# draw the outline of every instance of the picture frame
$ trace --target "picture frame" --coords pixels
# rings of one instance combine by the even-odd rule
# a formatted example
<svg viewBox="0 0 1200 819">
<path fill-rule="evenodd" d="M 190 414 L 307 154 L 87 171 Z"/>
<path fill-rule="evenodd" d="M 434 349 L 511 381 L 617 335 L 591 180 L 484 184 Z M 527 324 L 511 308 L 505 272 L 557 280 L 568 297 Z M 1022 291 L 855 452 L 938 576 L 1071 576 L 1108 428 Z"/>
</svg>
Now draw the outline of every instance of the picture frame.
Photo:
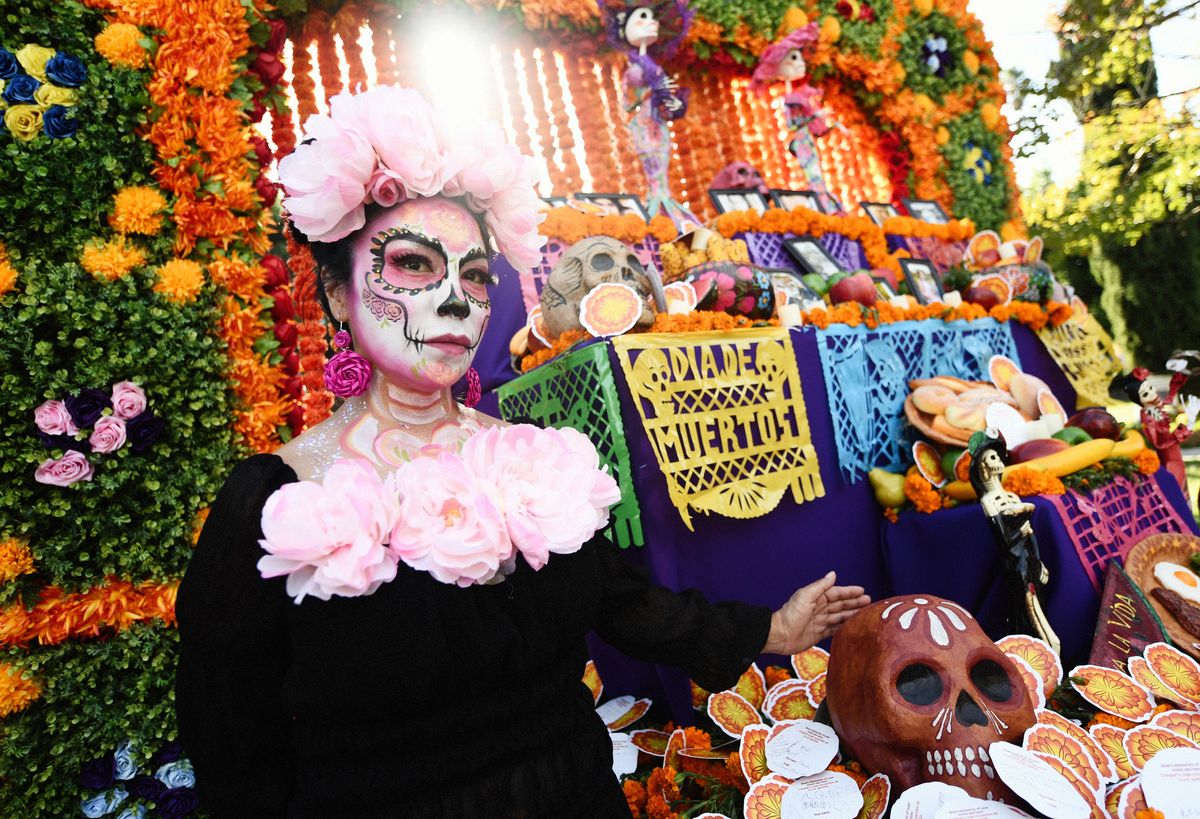
<svg viewBox="0 0 1200 819">
<path fill-rule="evenodd" d="M 549 196 L 547 197 L 540 197 L 540 198 L 548 208 L 553 208 L 566 207 L 568 204 L 568 198 L 565 196 Z"/>
<path fill-rule="evenodd" d="M 736 211 L 753 210 L 761 215 L 769 208 L 769 204 L 765 196 L 756 189 L 709 189 L 708 193 L 718 212 L 722 214 Z"/>
<path fill-rule="evenodd" d="M 932 262 L 926 259 L 916 259 L 906 258 L 899 260 L 901 266 L 910 291 L 920 304 L 925 305 L 941 301 L 944 294 L 941 278 Z"/>
<path fill-rule="evenodd" d="M 620 193 L 607 193 L 579 192 L 574 195 L 575 199 L 591 203 L 605 210 L 605 215 L 620 215 L 633 214 L 638 216 L 645 221 L 649 221 L 649 216 L 644 204 L 636 195 Z"/>
<path fill-rule="evenodd" d="M 845 272 L 841 266 L 828 252 L 815 236 L 798 236 L 784 240 L 784 246 L 804 272 L 816 274 L 827 280 L 839 272 Z"/>
<path fill-rule="evenodd" d="M 898 295 L 887 279 L 881 276 L 871 276 L 879 297 L 885 300 L 890 300 Z"/>
<path fill-rule="evenodd" d="M 900 216 L 899 211 L 891 203 L 869 202 L 861 202 L 860 206 L 873 223 L 881 227 L 888 218 Z"/>
<path fill-rule="evenodd" d="M 820 197 L 814 190 L 797 190 L 777 189 L 771 188 L 770 195 L 775 205 L 784 210 L 790 211 L 799 205 L 821 213 L 825 213 Z"/>
<path fill-rule="evenodd" d="M 765 272 L 770 276 L 774 288 L 777 292 L 777 304 L 792 303 L 799 304 L 802 311 L 825 306 L 824 300 L 804 282 L 794 270 L 782 268 L 766 268 Z"/>
<path fill-rule="evenodd" d="M 949 216 L 938 202 L 931 200 L 925 200 L 902 198 L 902 201 L 912 217 L 931 224 L 947 224 L 951 221 Z"/>
<path fill-rule="evenodd" d="M 829 208 L 826 212 L 832 215 L 840 212 L 844 212 L 844 208 L 840 201 L 831 193 L 826 192 L 824 195 L 829 204 Z"/>
</svg>

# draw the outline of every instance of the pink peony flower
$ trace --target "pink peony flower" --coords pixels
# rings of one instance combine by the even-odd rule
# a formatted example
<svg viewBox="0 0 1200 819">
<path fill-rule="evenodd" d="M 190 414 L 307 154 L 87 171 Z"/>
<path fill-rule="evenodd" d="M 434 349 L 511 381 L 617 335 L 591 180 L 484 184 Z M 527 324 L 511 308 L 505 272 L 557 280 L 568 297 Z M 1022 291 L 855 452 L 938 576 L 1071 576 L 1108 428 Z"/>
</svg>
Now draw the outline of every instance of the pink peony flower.
<svg viewBox="0 0 1200 819">
<path fill-rule="evenodd" d="M 401 498 L 399 521 L 391 533 L 389 548 L 412 568 L 428 572 L 441 582 L 466 586 L 488 582 L 503 570 L 510 571 L 513 564 L 513 546 L 500 513 L 486 489 L 455 454 L 443 452 L 436 456 L 415 458 L 395 472 L 396 487 Z"/>
<path fill-rule="evenodd" d="M 39 430 L 49 435 L 56 435 L 65 434 L 72 435 L 77 432 L 77 428 L 72 419 L 63 401 L 59 400 L 48 400 L 35 409 L 35 422 Z"/>
<path fill-rule="evenodd" d="M 115 415 L 101 416 L 97 421 L 89 438 L 89 442 L 94 452 L 106 454 L 120 449 L 126 441 L 126 428 L 125 421 Z"/>
<path fill-rule="evenodd" d="M 397 519 L 399 507 L 393 480 L 381 481 L 373 466 L 365 459 L 345 459 L 334 463 L 320 483 L 308 481 L 286 484 L 269 497 L 263 509 L 261 546 L 267 553 L 256 564 L 263 578 L 287 575 L 287 592 L 298 604 L 309 595 L 325 600 L 334 595 L 357 596 L 370 594 L 396 576 L 397 558 L 384 544 Z"/>
<path fill-rule="evenodd" d="M 35 481 L 44 484 L 65 487 L 80 481 L 90 481 L 94 473 L 94 467 L 81 452 L 74 450 L 68 450 L 60 459 L 46 459 L 35 471 Z"/>
<path fill-rule="evenodd" d="M 395 173 L 411 196 L 435 196 L 441 191 L 444 181 L 455 173 L 454 166 L 447 164 L 445 140 L 449 130 L 438 120 L 433 109 L 416 90 L 396 86 L 382 85 L 360 94 L 340 93 L 330 100 L 331 118 L 343 126 L 354 130 L 372 145 L 381 163 Z"/>
<path fill-rule="evenodd" d="M 287 194 L 284 205 L 296 226 L 312 241 L 335 241 L 352 233 L 365 225 L 365 204 L 367 197 L 367 187 L 378 161 L 371 143 L 357 131 L 343 126 L 326 116 L 314 115 L 307 120 L 303 139 L 313 139 L 310 143 L 297 145 L 296 149 L 279 162 L 279 177 Z"/>
<path fill-rule="evenodd" d="M 118 419 L 129 420 L 141 414 L 147 407 L 146 395 L 140 386 L 133 382 L 126 380 L 113 385 L 112 394 L 113 413 Z"/>
<path fill-rule="evenodd" d="M 589 439 L 573 429 L 542 429 L 529 425 L 516 425 L 509 427 L 492 427 L 472 436 L 463 446 L 462 457 L 467 466 L 487 487 L 501 509 L 512 542 L 535 571 L 545 565 L 551 554 L 568 554 L 577 551 L 598 530 L 608 524 L 610 506 L 620 500 L 620 491 L 614 479 L 600 468 L 598 454 Z"/>
</svg>

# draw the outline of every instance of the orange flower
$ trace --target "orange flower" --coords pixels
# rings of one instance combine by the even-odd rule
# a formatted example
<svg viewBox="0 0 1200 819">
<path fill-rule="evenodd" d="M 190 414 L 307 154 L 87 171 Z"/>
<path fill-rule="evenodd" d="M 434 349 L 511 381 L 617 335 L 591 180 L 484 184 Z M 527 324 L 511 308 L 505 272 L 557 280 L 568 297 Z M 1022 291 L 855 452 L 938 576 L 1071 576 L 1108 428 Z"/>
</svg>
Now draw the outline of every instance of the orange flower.
<svg viewBox="0 0 1200 819">
<path fill-rule="evenodd" d="M 15 288 L 17 273 L 15 269 L 9 261 L 6 248 L 2 242 L 0 242 L 0 297 Z"/>
<path fill-rule="evenodd" d="M 1136 727 L 1137 723 L 1125 719 L 1120 717 L 1103 712 L 1097 712 L 1092 719 L 1088 726 L 1099 724 L 1105 724 L 1126 730 Z"/>
<path fill-rule="evenodd" d="M 108 242 L 93 241 L 84 246 L 80 262 L 82 267 L 95 278 L 108 281 L 123 277 L 133 269 L 145 263 L 145 257 L 140 249 L 126 241 L 125 236 L 119 236 Z"/>
<path fill-rule="evenodd" d="M 40 697 L 42 689 L 36 683 L 23 677 L 18 669 L 6 664 L 0 663 L 0 720 L 22 710 Z"/>
<path fill-rule="evenodd" d="M 684 727 L 684 747 L 689 748 L 711 748 L 712 742 L 710 735 L 706 732 L 700 729 L 693 727 Z"/>
<path fill-rule="evenodd" d="M 68 639 L 99 636 L 105 630 L 124 628 L 134 623 L 150 619 L 159 619 L 172 626 L 175 621 L 174 606 L 177 584 L 161 585 L 149 583 L 134 587 L 130 582 L 121 580 L 109 582 L 83 592 L 69 594 L 56 587 L 43 587 L 33 608 L 28 610 L 19 602 L 0 611 L 0 647 L 22 646 L 36 640 L 40 645 L 56 645 Z"/>
<path fill-rule="evenodd" d="M 931 483 L 914 471 L 906 477 L 904 484 L 904 494 L 913 504 L 917 511 L 924 513 L 931 513 L 942 508 L 942 499 Z"/>
<path fill-rule="evenodd" d="M 647 794 L 645 787 L 641 783 L 634 779 L 626 779 L 622 784 L 622 788 L 631 814 L 635 817 L 641 816 L 646 806 Z"/>
<path fill-rule="evenodd" d="M 140 42 L 143 36 L 137 26 L 128 23 L 116 22 L 110 24 L 95 37 L 94 44 L 97 52 L 113 65 L 119 67 L 138 69 L 146 64 L 147 52 Z"/>
<path fill-rule="evenodd" d="M 1146 475 L 1151 475 L 1158 471 L 1161 465 L 1159 456 L 1150 448 L 1144 448 L 1132 457 L 1132 461 L 1134 465 L 1141 474 Z"/>
<path fill-rule="evenodd" d="M 676 819 L 677 815 L 670 807 L 670 803 L 680 800 L 679 789 L 675 782 L 677 772 L 671 765 L 653 769 L 645 785 L 648 796 L 646 810 L 649 819 Z"/>
<path fill-rule="evenodd" d="M 195 299 L 204 283 L 204 275 L 201 265 L 193 261 L 182 259 L 173 259 L 158 268 L 158 279 L 152 289 L 175 302 L 189 302 Z"/>
<path fill-rule="evenodd" d="M 22 575 L 32 573 L 35 569 L 32 553 L 26 544 L 13 538 L 8 538 L 0 542 L 0 583 L 4 583 Z"/>
<path fill-rule="evenodd" d="M 161 213 L 167 206 L 167 201 L 158 189 L 148 186 L 132 186 L 121 189 L 114 195 L 114 211 L 109 217 L 109 223 L 112 228 L 120 233 L 129 234 L 157 235 L 161 229 L 163 219 Z"/>
<path fill-rule="evenodd" d="M 1006 471 L 1003 480 L 1003 485 L 1006 490 L 1022 497 L 1026 497 L 1034 495 L 1065 495 L 1066 489 L 1062 481 L 1057 477 L 1037 470 L 1017 467 Z"/>
<path fill-rule="evenodd" d="M 793 678 L 789 670 L 779 666 L 772 665 L 766 668 L 764 674 L 766 681 L 767 688 L 769 689 L 778 683 Z"/>
</svg>

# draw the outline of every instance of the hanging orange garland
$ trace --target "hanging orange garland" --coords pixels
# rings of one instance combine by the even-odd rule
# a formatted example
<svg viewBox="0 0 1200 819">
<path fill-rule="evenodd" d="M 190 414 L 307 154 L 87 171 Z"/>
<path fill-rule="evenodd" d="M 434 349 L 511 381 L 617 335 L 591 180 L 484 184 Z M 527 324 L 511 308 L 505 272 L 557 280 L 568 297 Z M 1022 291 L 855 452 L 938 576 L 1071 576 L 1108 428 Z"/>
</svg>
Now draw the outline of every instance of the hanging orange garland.
<svg viewBox="0 0 1200 819">
<path fill-rule="evenodd" d="M 293 88 L 297 101 L 295 114 L 298 126 L 301 130 L 308 118 L 318 112 L 315 82 L 313 78 L 314 69 L 309 49 L 312 42 L 307 25 L 293 41 Z"/>
<path fill-rule="evenodd" d="M 377 79 L 380 84 L 395 84 L 395 72 L 392 51 L 392 35 L 386 24 L 382 19 L 377 17 L 371 24 L 372 53 Z"/>
<path fill-rule="evenodd" d="M 292 296 L 296 316 L 299 375 L 302 392 L 299 400 L 303 430 L 309 428 L 328 417 L 333 405 L 333 396 L 325 389 L 323 377 L 327 347 L 323 311 L 317 299 L 316 288 L 316 264 L 308 247 L 296 241 L 287 230 L 288 266 L 293 273 Z"/>
<path fill-rule="evenodd" d="M 573 99 L 590 101 L 575 106 L 575 112 L 584 141 L 587 169 L 593 181 L 593 190 L 603 192 L 620 192 L 620 183 L 611 149 L 613 136 L 604 115 L 603 97 L 595 77 L 593 60 L 578 56 L 567 55 L 567 66 L 571 70 L 568 81 L 573 90 Z"/>
<path fill-rule="evenodd" d="M 326 104 L 334 96 L 342 91 L 342 83 L 340 71 L 340 64 L 333 35 L 332 24 L 328 16 L 322 12 L 315 12 L 310 14 L 305 23 L 305 30 L 310 32 L 317 45 L 317 62 Z"/>
<path fill-rule="evenodd" d="M 123 629 L 137 622 L 158 619 L 169 625 L 175 624 L 175 601 L 178 584 L 147 583 L 136 586 L 125 580 L 110 579 L 106 584 L 73 595 L 57 587 L 43 587 L 34 606 L 28 610 L 19 602 L 0 611 L 0 647 L 23 646 L 35 641 L 41 645 L 56 645 L 71 639 L 98 636 L 106 631 Z"/>
<path fill-rule="evenodd" d="M 575 141 L 570 126 L 567 100 L 560 74 L 560 62 L 563 58 L 560 52 L 555 51 L 550 53 L 542 52 L 541 61 L 546 84 L 546 91 L 553 107 L 554 121 L 558 147 L 561 154 L 564 167 L 562 173 L 562 190 L 570 192 L 580 191 L 581 186 L 580 168 L 574 153 Z"/>
<path fill-rule="evenodd" d="M 342 7 L 333 18 L 332 25 L 333 32 L 339 36 L 348 72 L 348 85 L 351 92 L 367 88 L 367 76 L 359 37 L 364 21 L 363 11 L 355 3 Z"/>
</svg>

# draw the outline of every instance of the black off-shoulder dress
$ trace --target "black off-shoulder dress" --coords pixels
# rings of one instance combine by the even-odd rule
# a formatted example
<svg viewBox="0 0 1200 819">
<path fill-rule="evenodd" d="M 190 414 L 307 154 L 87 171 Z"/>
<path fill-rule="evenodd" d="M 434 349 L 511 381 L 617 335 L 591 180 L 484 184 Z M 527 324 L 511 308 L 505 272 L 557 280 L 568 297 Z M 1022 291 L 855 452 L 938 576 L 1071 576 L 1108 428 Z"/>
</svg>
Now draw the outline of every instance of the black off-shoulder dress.
<svg viewBox="0 0 1200 819">
<path fill-rule="evenodd" d="M 602 817 L 629 816 L 611 766 L 611 743 L 581 677 L 587 654 L 584 636 L 591 629 L 631 657 L 679 666 L 709 691 L 730 687 L 763 647 L 769 630 L 770 610 L 737 603 L 709 604 L 698 591 L 675 593 L 657 586 L 598 535 L 574 555 L 554 555 L 538 573 L 521 561 L 516 572 L 497 585 L 458 588 L 401 564 L 397 578 L 368 596 L 292 603 L 281 579 L 263 580 L 258 572 L 261 509 L 272 491 L 297 479 L 294 471 L 275 455 L 257 455 L 238 465 L 219 494 L 180 588 L 177 608 L 182 646 L 176 688 L 179 728 L 205 804 L 216 817 Z"/>
</svg>

